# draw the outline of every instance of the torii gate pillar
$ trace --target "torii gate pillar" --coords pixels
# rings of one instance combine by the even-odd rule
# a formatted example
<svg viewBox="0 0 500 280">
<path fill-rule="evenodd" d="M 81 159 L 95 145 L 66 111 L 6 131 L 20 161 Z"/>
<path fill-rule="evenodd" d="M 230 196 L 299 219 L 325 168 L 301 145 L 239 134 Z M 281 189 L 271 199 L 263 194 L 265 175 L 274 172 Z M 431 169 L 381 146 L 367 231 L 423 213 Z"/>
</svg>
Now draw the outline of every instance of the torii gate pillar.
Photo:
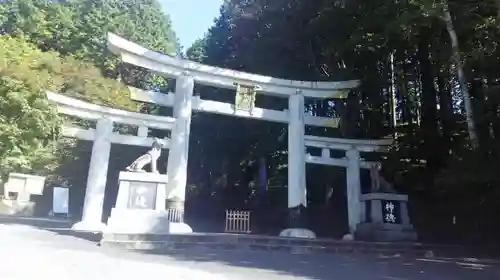
<svg viewBox="0 0 500 280">
<path fill-rule="evenodd" d="M 82 220 L 72 226 L 72 230 L 78 231 L 95 232 L 102 232 L 106 226 L 102 221 L 103 206 L 104 200 L 111 146 L 111 140 L 110 138 L 113 132 L 113 121 L 107 118 L 102 118 L 97 121 L 91 156 L 86 188 L 85 198 L 83 207 Z"/>
<path fill-rule="evenodd" d="M 168 178 L 166 196 L 167 194 L 166 209 L 170 211 L 176 211 L 180 220 L 175 222 L 183 222 L 185 200 L 187 179 L 187 171 L 189 147 L 190 130 L 192 110 L 192 99 L 194 87 L 194 77 L 188 76 L 188 72 L 176 79 L 174 114 L 174 118 L 176 118 L 175 126 L 172 130 L 171 139 L 171 145 L 169 153 L 167 168 L 167 176 Z"/>
<path fill-rule="evenodd" d="M 288 138 L 288 203 L 289 227 L 281 232 L 279 236 L 314 238 L 317 236 L 310 230 L 306 229 L 306 214 L 307 200 L 305 154 L 304 125 L 304 97 L 300 90 L 293 95 L 289 97 L 289 115 Z"/>
</svg>

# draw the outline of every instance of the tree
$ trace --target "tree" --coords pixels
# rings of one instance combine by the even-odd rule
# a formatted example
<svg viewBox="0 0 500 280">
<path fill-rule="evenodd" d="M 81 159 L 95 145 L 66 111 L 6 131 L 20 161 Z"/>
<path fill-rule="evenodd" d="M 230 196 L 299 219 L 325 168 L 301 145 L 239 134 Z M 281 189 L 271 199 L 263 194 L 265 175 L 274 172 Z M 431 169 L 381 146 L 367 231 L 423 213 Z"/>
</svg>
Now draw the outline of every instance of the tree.
<svg viewBox="0 0 500 280">
<path fill-rule="evenodd" d="M 206 38 L 201 38 L 203 39 L 198 39 L 187 49 L 186 54 L 187 59 L 198 62 L 203 62 L 206 58 L 205 52 L 206 48 L 207 40 Z"/>
<path fill-rule="evenodd" d="M 492 229 L 495 222 L 487 219 L 479 221 L 468 218 L 498 208 L 493 201 L 499 198 L 497 164 L 492 164 L 500 151 L 496 140 L 500 138 L 500 106 L 497 64 L 500 60 L 498 13 L 498 1 L 429 0 L 387 1 L 380 0 L 330 1 L 311 0 L 303 1 L 228 0 L 223 3 L 220 16 L 210 29 L 204 41 L 204 51 L 197 43 L 191 52 L 205 54 L 202 62 L 223 67 L 298 80 L 342 80 L 360 78 L 363 82 L 360 88 L 350 94 L 347 100 L 330 100 L 323 102 L 310 102 L 308 106 L 315 114 L 323 116 L 341 116 L 342 122 L 341 129 L 323 131 L 311 130 L 307 133 L 335 136 L 375 138 L 387 135 L 396 129 L 398 137 L 392 151 L 385 159 L 384 169 L 400 191 L 409 193 L 420 203 L 415 218 L 423 237 L 429 229 L 435 239 L 438 232 L 447 232 L 443 225 L 448 225 L 454 215 L 468 228 Z M 252 137 L 253 131 L 264 131 L 246 123 L 225 122 L 222 131 L 238 131 L 241 138 L 226 140 L 224 147 L 236 142 L 259 150 L 273 150 L 271 144 L 276 137 Z M 337 181 L 333 172 L 322 174 L 308 172 L 308 178 L 319 178 L 308 183 L 316 188 L 325 180 Z M 200 90 L 205 97 L 220 98 L 220 95 L 207 90 Z M 220 133 L 212 136 L 221 141 Z M 251 153 L 248 149 L 239 159 Z"/>
<path fill-rule="evenodd" d="M 112 32 L 160 52 L 174 54 L 180 52 L 180 45 L 171 24 L 169 17 L 162 12 L 160 4 L 155 0 L 122 1 L 116 0 L 95 1 L 91 0 L 73 0 L 57 2 L 52 1 L 24 0 L 13 0 L 0 5 L 0 24 L 3 28 L 2 33 L 17 36 L 22 36 L 44 51 L 54 51 L 64 55 L 71 55 L 80 60 L 91 62 L 101 69 L 107 77 L 116 78 L 120 75 L 127 82 L 136 86 L 151 87 L 154 83 L 162 85 L 165 81 L 145 71 L 123 64 L 120 70 L 119 58 L 107 50 L 107 33 Z"/>
<path fill-rule="evenodd" d="M 93 103 L 130 110 L 138 110 L 137 104 L 133 103 L 128 97 L 128 91 L 119 83 L 113 80 L 103 78 L 99 70 L 93 66 L 74 59 L 70 57 L 64 58 L 53 52 L 42 52 L 33 45 L 20 38 L 15 38 L 8 36 L 0 36 L 0 143 L 0 176 L 4 177 L 11 171 L 50 175 L 58 168 L 62 161 L 71 159 L 75 154 L 68 153 L 67 148 L 71 148 L 74 142 L 68 141 L 60 141 L 59 134 L 59 126 L 62 120 L 58 117 L 56 112 L 47 102 L 45 96 L 46 91 L 58 92 Z"/>
<path fill-rule="evenodd" d="M 5 110 L 5 115 L 0 114 L 5 121 L 3 133 L 0 138 L 10 140 L 0 147 L 1 177 L 11 171 L 26 172 L 33 174 L 49 174 L 49 181 L 56 180 L 77 188 L 72 194 L 76 194 L 73 214 L 78 215 L 82 197 L 78 198 L 78 189 L 84 189 L 91 144 L 84 141 L 77 141 L 58 137 L 58 125 L 62 121 L 44 101 L 44 90 L 50 90 L 111 107 L 148 111 L 147 108 L 140 108 L 134 103 L 130 101 L 129 94 L 120 82 L 129 85 L 150 89 L 157 89 L 167 86 L 167 80 L 143 69 L 120 63 L 120 58 L 108 51 L 106 41 L 108 32 L 113 32 L 160 52 L 175 54 L 180 48 L 176 35 L 172 29 L 169 17 L 162 12 L 157 0 L 118 1 L 114 0 L 95 1 L 91 0 L 77 1 L 14 0 L 0 2 L 0 36 L 19 42 L 19 52 L 6 54 L 2 58 L 4 62 L 1 92 L 5 96 L 2 104 L 3 108 L 15 108 L 28 105 L 23 112 Z M 126 156 L 136 152 L 132 147 L 129 154 L 112 152 L 109 171 L 116 172 L 131 159 Z M 22 118 L 25 126 L 16 126 L 9 122 Z M 15 58 L 19 63 L 14 68 L 11 62 Z M 33 107 L 32 100 L 36 100 L 39 107 Z M 29 134 L 29 131 L 38 131 L 36 136 Z M 37 129 L 39 124 L 43 124 L 44 130 Z M 38 116 L 44 120 L 33 121 Z M 48 128 L 54 128 L 51 135 Z M 12 47 L 18 43 L 9 43 Z M 64 122 L 72 120 L 64 118 Z"/>
<path fill-rule="evenodd" d="M 478 138 L 476 134 L 475 124 L 473 115 L 473 111 L 468 86 L 467 79 L 465 76 L 463 64 L 461 57 L 460 49 L 457 35 L 454 26 L 453 21 L 448 5 L 447 1 L 445 0 L 442 4 L 443 19 L 445 23 L 447 32 L 449 33 L 452 49 L 452 60 L 455 65 L 461 93 L 462 93 L 465 110 L 465 114 L 469 136 L 470 141 L 473 147 L 476 148 L 478 144 Z"/>
<path fill-rule="evenodd" d="M 119 58 L 109 52 L 106 45 L 106 37 L 108 32 L 113 32 L 142 44 L 152 49 L 167 53 L 176 53 L 180 49 L 178 41 L 171 27 L 171 23 L 167 15 L 162 12 L 159 3 L 153 0 L 129 1 L 57 1 L 14 0 L 0 3 L 0 32 L 7 36 L 13 36 L 32 43 L 43 52 L 51 52 L 52 56 L 62 61 L 54 67 L 50 61 L 47 65 L 58 71 L 55 75 L 63 75 L 67 79 L 64 84 L 55 88 L 64 92 L 74 90 L 81 92 L 86 92 L 86 97 L 93 101 L 107 104 L 113 107 L 120 107 L 124 104 L 131 104 L 128 95 L 123 91 L 118 97 L 106 92 L 107 88 L 99 88 L 102 83 L 92 84 L 92 80 L 100 77 L 98 69 L 106 76 L 114 79 L 123 80 L 128 84 L 144 87 L 154 87 L 166 84 L 166 80 L 140 69 L 119 63 Z M 91 77 L 86 81 L 77 76 L 81 74 Z M 47 55 L 40 55 L 39 59 L 49 59 Z M 41 84 L 37 91 L 45 90 Z M 95 68 L 85 63 L 91 63 L 99 68 Z"/>
</svg>

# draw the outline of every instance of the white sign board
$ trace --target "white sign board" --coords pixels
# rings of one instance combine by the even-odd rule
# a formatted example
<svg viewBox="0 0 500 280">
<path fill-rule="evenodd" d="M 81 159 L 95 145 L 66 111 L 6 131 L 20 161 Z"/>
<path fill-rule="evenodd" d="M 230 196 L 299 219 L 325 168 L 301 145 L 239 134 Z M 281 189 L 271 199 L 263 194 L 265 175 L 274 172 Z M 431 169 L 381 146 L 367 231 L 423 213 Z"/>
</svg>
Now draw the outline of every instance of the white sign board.
<svg viewBox="0 0 500 280">
<path fill-rule="evenodd" d="M 69 188 L 59 187 L 54 187 L 53 192 L 53 203 L 52 212 L 55 214 L 68 214 L 69 212 Z"/>
</svg>

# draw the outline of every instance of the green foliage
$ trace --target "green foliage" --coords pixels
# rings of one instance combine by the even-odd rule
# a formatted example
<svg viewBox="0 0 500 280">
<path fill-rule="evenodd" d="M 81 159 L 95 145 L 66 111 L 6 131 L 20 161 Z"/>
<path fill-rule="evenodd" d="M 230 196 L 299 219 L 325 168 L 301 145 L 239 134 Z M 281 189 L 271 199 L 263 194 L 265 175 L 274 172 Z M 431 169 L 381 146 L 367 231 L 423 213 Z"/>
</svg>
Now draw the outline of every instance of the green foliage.
<svg viewBox="0 0 500 280">
<path fill-rule="evenodd" d="M 66 170 L 82 170 L 75 167 L 75 159 L 88 152 L 80 149 L 74 140 L 60 139 L 57 131 L 61 121 L 44 100 L 45 90 L 64 94 L 94 103 L 134 111 L 140 109 L 130 100 L 128 92 L 118 81 L 124 81 L 129 84 L 146 88 L 166 85 L 166 80 L 143 70 L 119 63 L 119 58 L 107 50 L 106 37 L 108 32 L 113 32 L 153 49 L 165 53 L 177 53 L 180 47 L 168 17 L 162 11 L 157 0 L 122 1 L 114 0 L 97 1 L 89 0 L 50 1 L 44 0 L 14 0 L 0 2 L 0 36 L 1 112 L 0 177 L 11 171 L 67 176 L 68 174 L 53 172 L 63 164 Z"/>
<path fill-rule="evenodd" d="M 207 57 L 206 57 L 205 53 L 207 41 L 206 38 L 201 38 L 203 39 L 198 39 L 194 42 L 192 46 L 191 46 L 187 49 L 186 54 L 187 59 L 191 60 L 192 61 L 201 62 L 205 61 Z"/>
<path fill-rule="evenodd" d="M 162 13 L 159 3 L 154 0 L 128 1 L 118 1 L 114 0 L 96 1 L 89 0 L 79 1 L 63 1 L 59 3 L 53 1 L 23 0 L 13 0 L 1 5 L 1 19 L 4 33 L 15 35 L 23 34 L 31 41 L 43 50 L 54 50 L 64 55 L 73 54 L 79 58 L 94 61 L 99 65 L 106 65 L 106 60 L 114 56 L 106 51 L 106 32 L 114 32 L 140 43 L 152 49 L 166 53 L 175 53 L 179 51 L 178 41 L 171 27 L 171 22 L 167 15 Z"/>
<path fill-rule="evenodd" d="M 119 58 L 107 50 L 107 33 L 112 32 L 143 45 L 151 49 L 165 53 L 176 54 L 180 49 L 180 45 L 171 25 L 170 19 L 162 12 L 158 1 L 154 0 L 123 1 L 117 0 L 96 1 L 92 0 L 74 0 L 58 2 L 42 0 L 14 0 L 0 5 L 0 24 L 2 33 L 18 36 L 22 36 L 44 51 L 54 51 L 64 55 L 71 55 L 79 60 L 91 62 L 103 71 L 106 76 L 116 78 L 120 75 L 128 82 L 144 87 L 156 83 L 164 83 L 148 73 L 129 66 L 119 69 Z"/>
<path fill-rule="evenodd" d="M 12 171 L 25 172 L 36 174 L 49 174 L 57 168 L 62 160 L 69 155 L 64 149 L 70 147 L 73 143 L 59 141 L 59 126 L 61 121 L 54 110 L 47 102 L 45 96 L 46 91 L 60 92 L 71 96 L 98 104 L 132 110 L 138 110 L 137 105 L 130 101 L 127 89 L 116 81 L 103 78 L 98 69 L 90 65 L 74 59 L 70 57 L 64 58 L 53 52 L 42 52 L 33 45 L 20 38 L 15 38 L 8 36 L 0 36 L 0 171 L 0 176 L 4 176 Z"/>
</svg>

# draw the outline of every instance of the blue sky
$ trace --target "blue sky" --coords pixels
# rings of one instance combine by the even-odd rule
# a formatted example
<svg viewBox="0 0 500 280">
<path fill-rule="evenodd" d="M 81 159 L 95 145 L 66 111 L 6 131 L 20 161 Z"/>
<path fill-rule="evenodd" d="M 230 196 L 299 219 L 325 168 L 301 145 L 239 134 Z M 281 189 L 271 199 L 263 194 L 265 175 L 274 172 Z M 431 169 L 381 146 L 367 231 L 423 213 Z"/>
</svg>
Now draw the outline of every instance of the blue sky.
<svg viewBox="0 0 500 280">
<path fill-rule="evenodd" d="M 214 18 L 218 17 L 219 13 L 219 9 L 223 0 L 159 0 L 163 7 L 165 13 L 169 14 L 172 21 L 173 28 L 180 40 L 181 45 L 186 49 L 198 38 L 202 37 L 208 29 L 208 28 L 212 26 Z"/>
</svg>

